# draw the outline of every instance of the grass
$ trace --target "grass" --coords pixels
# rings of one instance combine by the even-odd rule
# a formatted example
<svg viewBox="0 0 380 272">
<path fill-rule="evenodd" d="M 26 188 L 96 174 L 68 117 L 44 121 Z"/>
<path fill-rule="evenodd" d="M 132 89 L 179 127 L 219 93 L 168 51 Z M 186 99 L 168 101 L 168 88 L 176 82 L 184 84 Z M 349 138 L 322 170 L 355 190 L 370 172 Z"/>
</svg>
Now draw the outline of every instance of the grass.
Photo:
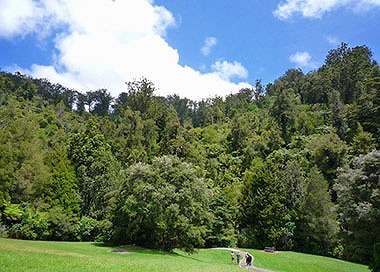
<svg viewBox="0 0 380 272">
<path fill-rule="evenodd" d="M 120 254 L 112 252 L 113 247 L 107 247 L 97 243 L 67 242 L 25 241 L 0 238 L 0 272 L 31 272 L 35 271 L 42 272 L 46 271 L 53 272 L 70 271 L 74 272 L 97 271 L 117 272 L 115 271 L 142 272 L 170 271 L 182 272 L 212 271 L 225 272 L 244 271 L 236 265 L 230 264 L 230 252 L 226 250 L 201 249 L 194 254 L 190 255 L 178 250 L 171 254 L 159 251 L 133 247 L 123 247 L 123 249 L 133 252 L 129 254 Z M 300 271 L 305 272 L 322 271 L 369 272 L 365 266 L 322 257 L 291 252 L 267 253 L 257 250 L 249 250 L 255 257 L 254 265 L 275 271 L 294 272 Z"/>
<path fill-rule="evenodd" d="M 236 265 L 231 265 L 228 252 L 220 250 L 199 250 L 198 253 L 190 255 L 178 250 L 172 254 L 154 250 L 145 249 L 134 247 L 124 247 L 124 249 L 132 251 L 132 254 L 120 254 L 112 252 L 114 248 L 95 243 L 72 242 L 25 241 L 0 238 L 0 272 L 22 272 L 26 271 L 31 272 L 42 272 L 47 271 L 51 272 L 102 271 L 112 272 L 121 271 L 135 272 L 176 271 L 216 271 L 226 272 L 241 271 Z"/>
<path fill-rule="evenodd" d="M 257 250 L 253 250 L 252 252 L 255 258 L 254 264 L 259 267 L 264 267 L 273 271 L 280 272 L 321 272 L 319 271 L 328 272 L 368 272 L 370 271 L 367 266 L 344 261 L 331 258 L 307 254 L 292 252 L 286 252 L 288 251 L 273 253 L 268 253 L 261 251 Z"/>
</svg>

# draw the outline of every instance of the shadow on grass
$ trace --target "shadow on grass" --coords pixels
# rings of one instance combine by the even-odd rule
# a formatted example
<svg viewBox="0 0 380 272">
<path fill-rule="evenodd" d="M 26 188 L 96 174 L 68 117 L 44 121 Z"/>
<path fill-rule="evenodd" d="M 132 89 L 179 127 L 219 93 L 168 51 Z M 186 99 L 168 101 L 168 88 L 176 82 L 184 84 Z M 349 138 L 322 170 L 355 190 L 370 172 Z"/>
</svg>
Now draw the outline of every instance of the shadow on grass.
<svg viewBox="0 0 380 272">
<path fill-rule="evenodd" d="M 155 255 L 168 256 L 182 258 L 189 259 L 200 262 L 206 262 L 203 260 L 201 260 L 193 256 L 197 254 L 197 251 L 194 251 L 194 253 L 187 253 L 183 251 L 178 252 L 180 253 L 174 252 L 166 252 L 161 250 L 155 249 L 151 249 L 137 246 L 133 245 L 114 245 L 106 244 L 102 242 L 93 242 L 92 245 L 96 247 L 103 247 L 110 248 L 113 252 L 122 251 L 127 251 L 131 253 L 135 253 L 148 254 Z"/>
</svg>

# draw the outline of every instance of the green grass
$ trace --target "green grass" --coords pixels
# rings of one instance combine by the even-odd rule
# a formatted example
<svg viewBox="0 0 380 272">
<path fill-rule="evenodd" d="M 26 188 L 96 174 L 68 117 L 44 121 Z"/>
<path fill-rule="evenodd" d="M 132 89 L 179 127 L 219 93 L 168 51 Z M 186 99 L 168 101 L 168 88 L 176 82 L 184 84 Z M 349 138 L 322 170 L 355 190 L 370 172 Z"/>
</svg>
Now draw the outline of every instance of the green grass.
<svg viewBox="0 0 380 272">
<path fill-rule="evenodd" d="M 307 254 L 292 252 L 282 251 L 284 252 L 268 253 L 257 250 L 251 250 L 255 258 L 254 264 L 259 267 L 264 267 L 272 270 L 278 272 L 350 272 L 366 272 L 370 271 L 367 266 L 330 258 L 319 256 Z"/>
<path fill-rule="evenodd" d="M 47 271 L 51 272 L 102 271 L 112 272 L 121 271 L 135 272 L 176 271 L 218 271 L 225 272 L 242 271 L 235 265 L 231 265 L 228 252 L 221 250 L 201 250 L 197 253 L 190 255 L 178 250 L 173 254 L 165 253 L 158 251 L 133 247 L 123 247 L 134 252 L 131 254 L 119 254 L 111 252 L 114 248 L 94 243 L 64 242 L 26 241 L 0 238 L 0 272 L 22 272 L 26 271 L 31 272 L 36 271 L 40 272 Z"/>
<path fill-rule="evenodd" d="M 178 272 L 185 271 L 194 272 L 198 271 L 225 272 L 244 271 L 236 265 L 231 265 L 229 251 L 225 250 L 202 249 L 191 255 L 178 250 L 171 254 L 159 251 L 132 247 L 122 247 L 134 253 L 128 254 L 118 254 L 111 251 L 115 248 L 93 243 L 29 241 L 16 240 L 0 238 L 0 272 L 31 272 L 35 271 L 42 272 L 47 271 L 51 272 L 100 271 L 114 272 L 119 271 L 137 272 L 174 271 Z M 304 271 L 342 271 L 347 272 L 351 271 L 360 272 L 369 271 L 365 266 L 354 264 L 333 259 L 290 252 L 283 252 L 272 254 L 256 250 L 249 250 L 255 257 L 254 265 L 277 271 L 287 271 L 291 272 Z"/>
</svg>

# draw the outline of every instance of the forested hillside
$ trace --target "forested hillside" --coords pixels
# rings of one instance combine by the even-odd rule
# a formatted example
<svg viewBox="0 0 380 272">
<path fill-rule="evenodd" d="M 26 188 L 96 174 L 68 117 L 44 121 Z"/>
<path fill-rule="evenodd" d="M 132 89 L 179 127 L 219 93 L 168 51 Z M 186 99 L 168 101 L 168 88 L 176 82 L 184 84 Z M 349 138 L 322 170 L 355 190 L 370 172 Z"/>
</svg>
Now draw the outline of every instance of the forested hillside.
<svg viewBox="0 0 380 272">
<path fill-rule="evenodd" d="M 367 264 L 372 263 L 375 248 L 380 251 L 380 69 L 367 46 L 352 47 L 342 44 L 339 48 L 329 51 L 322 68 L 306 74 L 299 70 L 287 70 L 282 77 L 264 87 L 258 79 L 254 89 L 242 89 L 237 94 L 194 101 L 174 95 L 166 97 L 155 96 L 155 85 L 146 78 L 130 82 L 119 96 L 114 98 L 104 89 L 80 93 L 44 79 L 35 79 L 19 74 L 0 73 L 0 232 L 10 237 L 27 239 L 66 240 L 99 240 L 111 243 L 132 244 L 168 250 L 178 247 L 191 251 L 195 247 L 227 246 L 232 245 L 257 248 L 273 245 L 278 249 L 333 256 Z"/>
</svg>

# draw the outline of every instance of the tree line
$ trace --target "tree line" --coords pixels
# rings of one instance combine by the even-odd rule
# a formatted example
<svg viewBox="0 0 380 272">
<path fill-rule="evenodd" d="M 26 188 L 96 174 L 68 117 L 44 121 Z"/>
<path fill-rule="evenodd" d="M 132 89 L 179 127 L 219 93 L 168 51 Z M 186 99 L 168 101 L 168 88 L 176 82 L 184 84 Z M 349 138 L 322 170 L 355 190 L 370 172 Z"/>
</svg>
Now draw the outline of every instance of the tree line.
<svg viewBox="0 0 380 272">
<path fill-rule="evenodd" d="M 181 248 L 190 251 L 197 247 L 230 246 L 261 248 L 267 246 L 335 257 L 376 266 L 380 249 L 380 68 L 367 46 L 350 47 L 343 43 L 340 47 L 329 51 L 323 65 L 316 70 L 305 74 L 299 69 L 291 69 L 265 87 L 257 80 L 254 88 L 241 89 L 238 93 L 195 101 L 175 95 L 164 97 L 155 95 L 155 85 L 145 78 L 126 83 L 126 91 L 113 98 L 105 88 L 81 93 L 44 79 L 36 79 L 20 74 L 0 73 L 0 229 L 4 236 L 26 239 L 101 241 L 111 243 L 134 244 L 166 250 Z"/>
</svg>

